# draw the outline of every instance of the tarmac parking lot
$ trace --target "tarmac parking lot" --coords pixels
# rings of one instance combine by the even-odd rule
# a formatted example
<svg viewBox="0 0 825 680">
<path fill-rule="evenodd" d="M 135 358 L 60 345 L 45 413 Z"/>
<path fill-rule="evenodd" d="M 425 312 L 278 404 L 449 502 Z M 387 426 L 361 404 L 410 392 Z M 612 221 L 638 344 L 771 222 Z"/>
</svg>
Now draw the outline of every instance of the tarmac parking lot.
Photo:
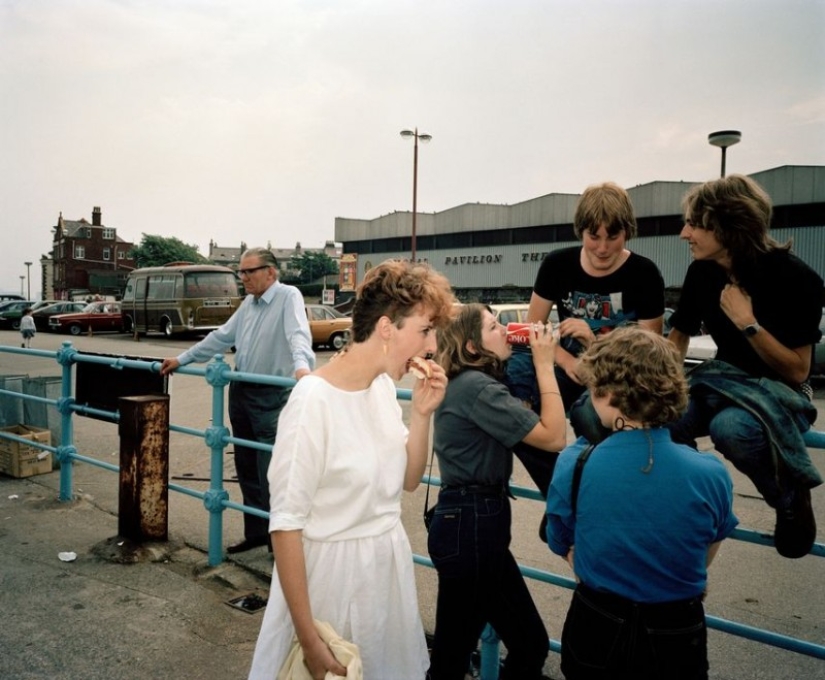
<svg viewBox="0 0 825 680">
<path fill-rule="evenodd" d="M 0 582 L 4 595 L 5 624 L 0 628 L 0 678 L 245 677 L 260 622 L 260 615 L 234 611 L 224 603 L 231 597 L 257 591 L 265 597 L 273 565 L 265 548 L 237 555 L 216 569 L 207 567 L 208 518 L 201 501 L 181 494 L 169 493 L 169 551 L 154 564 L 114 565 L 100 558 L 101 545 L 117 533 L 118 477 L 110 471 L 81 463 L 74 465 L 73 488 L 77 502 L 57 504 L 58 472 L 22 480 L 0 477 Z M 707 614 L 825 645 L 825 559 L 811 556 L 796 560 L 782 559 L 772 548 L 727 540 L 712 566 Z M 784 680 L 824 677 L 824 661 L 710 630 L 711 678 L 722 680 L 753 678 Z M 31 348 L 55 351 L 68 341 L 80 351 L 158 358 L 177 355 L 196 340 L 148 336 L 137 342 L 129 335 L 115 334 L 70 337 L 38 332 Z M 570 576 L 566 563 L 552 555 L 536 535 L 542 508 L 538 502 L 521 499 L 514 502 L 513 551 L 522 565 Z M 210 389 L 200 377 L 179 375 L 170 379 L 171 422 L 201 429 L 210 425 Z M 170 475 L 178 483 L 205 490 L 211 463 L 203 441 L 174 432 L 170 438 Z M 79 453 L 113 464 L 118 462 L 117 426 L 78 416 L 73 429 Z M 743 527 L 772 532 L 774 516 L 747 479 L 731 468 L 735 489 L 735 510 Z M 551 638 L 558 640 L 571 591 L 539 582 L 529 584 Z M 0 375 L 57 376 L 61 367 L 52 359 L 0 352 Z M 414 494 L 405 494 L 402 517 L 415 553 L 426 555 L 426 534 L 421 519 L 426 488 L 422 485 Z M 437 587 L 434 570 L 419 566 L 417 572 L 420 607 L 426 630 L 432 631 Z M 234 542 L 241 534 L 241 515 L 236 511 L 224 512 L 224 544 Z M 821 544 L 825 538 L 825 486 L 812 491 Z M 225 456 L 224 476 L 231 499 L 240 502 L 231 456 Z M 816 429 L 825 430 L 825 381 L 817 380 L 815 399 L 820 411 Z M 544 671 L 548 677 L 561 680 L 558 655 L 551 653 Z M 0 330 L 0 345 L 20 348 L 20 333 Z M 66 549 L 78 553 L 77 562 L 63 564 L 55 556 Z M 513 478 L 517 485 L 530 486 L 529 478 L 518 463 Z M 815 464 L 825 475 L 825 450 L 811 451 Z M 319 351 L 318 362 L 327 361 L 333 352 Z"/>
</svg>

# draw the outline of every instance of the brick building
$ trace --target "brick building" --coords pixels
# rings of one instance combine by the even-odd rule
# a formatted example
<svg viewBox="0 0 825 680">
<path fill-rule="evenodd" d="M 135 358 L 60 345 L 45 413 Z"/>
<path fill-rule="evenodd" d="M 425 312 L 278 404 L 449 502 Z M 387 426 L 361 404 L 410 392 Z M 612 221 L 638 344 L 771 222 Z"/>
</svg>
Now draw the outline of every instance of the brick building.
<svg viewBox="0 0 825 680">
<path fill-rule="evenodd" d="M 56 299 L 69 299 L 95 295 L 121 296 L 128 274 L 136 265 L 129 255 L 134 245 L 118 237 L 115 228 L 103 226 L 101 208 L 93 207 L 91 224 L 84 217 L 77 221 L 64 219 L 61 211 L 57 225 L 53 227 L 54 235 L 51 259 L 43 267 L 52 266 L 52 288 L 44 291 L 44 297 Z M 44 280 L 50 278 L 44 275 Z"/>
</svg>

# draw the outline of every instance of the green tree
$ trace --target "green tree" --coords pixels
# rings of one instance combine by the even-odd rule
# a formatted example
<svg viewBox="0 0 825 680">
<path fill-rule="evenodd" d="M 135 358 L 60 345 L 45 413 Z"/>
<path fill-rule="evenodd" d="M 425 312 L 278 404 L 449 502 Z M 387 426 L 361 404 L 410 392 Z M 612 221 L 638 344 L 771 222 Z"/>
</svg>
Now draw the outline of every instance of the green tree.
<svg viewBox="0 0 825 680">
<path fill-rule="evenodd" d="M 336 262 L 326 254 L 322 252 L 304 252 L 298 256 L 291 256 L 289 264 L 289 269 L 295 274 L 291 278 L 298 283 L 310 283 L 319 279 L 327 275 L 338 275 L 338 267 Z"/>
<path fill-rule="evenodd" d="M 198 246 L 186 244 L 174 237 L 164 237 L 157 235 L 150 235 L 144 233 L 140 244 L 130 251 L 130 256 L 135 260 L 138 267 L 162 266 L 172 262 L 190 262 L 194 264 L 208 263 L 208 259 L 198 253 Z"/>
</svg>

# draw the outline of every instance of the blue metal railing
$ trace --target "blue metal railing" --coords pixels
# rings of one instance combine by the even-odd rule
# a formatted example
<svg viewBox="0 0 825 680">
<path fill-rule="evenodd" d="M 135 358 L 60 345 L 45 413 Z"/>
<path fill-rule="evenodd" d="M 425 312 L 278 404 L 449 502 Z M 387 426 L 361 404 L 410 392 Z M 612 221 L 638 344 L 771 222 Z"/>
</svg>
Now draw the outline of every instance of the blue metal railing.
<svg viewBox="0 0 825 680">
<path fill-rule="evenodd" d="M 220 354 L 203 367 L 189 365 L 178 369 L 175 373 L 203 377 L 212 389 L 212 425 L 204 430 L 170 424 L 170 431 L 204 439 L 210 451 L 210 483 L 205 492 L 169 482 L 169 490 L 200 499 L 209 514 L 208 563 L 214 567 L 223 561 L 223 511 L 230 509 L 268 518 L 267 512 L 231 501 L 223 485 L 223 457 L 226 444 L 240 444 L 263 451 L 269 451 L 272 446 L 233 437 L 224 423 L 225 391 L 228 384 L 233 381 L 289 386 L 294 385 L 295 380 L 233 371 Z M 72 481 L 73 461 L 78 461 L 119 473 L 119 466 L 80 454 L 75 447 L 72 416 L 76 414 L 97 416 L 118 423 L 119 414 L 77 404 L 72 393 L 72 372 L 74 365 L 83 362 L 159 372 L 160 362 L 120 358 L 81 353 L 67 340 L 57 352 L 0 346 L 0 352 L 54 359 L 62 367 L 60 399 L 51 399 L 0 388 L 0 394 L 53 406 L 61 414 L 61 436 L 59 445 L 55 447 L 32 441 L 7 432 L 0 432 L 0 437 L 34 446 L 53 453 L 60 462 L 60 501 L 72 500 Z M 825 660 L 825 646 L 707 615 L 708 627 L 761 643 Z M 481 680 L 497 680 L 499 667 L 499 639 L 489 625 L 481 637 Z M 573 590 L 576 582 L 567 577 L 520 565 L 524 577 Z M 739 528 L 732 535 L 732 539 L 773 547 L 772 534 Z M 825 433 L 811 430 L 805 434 L 806 444 L 812 448 L 825 448 Z M 514 495 L 521 498 L 544 501 L 536 489 L 514 486 L 512 490 Z M 825 544 L 816 543 L 809 554 L 825 558 Z M 414 563 L 432 568 L 432 563 L 427 556 L 414 555 Z M 411 400 L 411 389 L 397 389 L 397 397 L 401 400 Z M 425 476 L 422 481 L 433 486 L 441 486 L 438 478 Z M 560 652 L 560 642 L 550 639 L 550 650 Z"/>
</svg>

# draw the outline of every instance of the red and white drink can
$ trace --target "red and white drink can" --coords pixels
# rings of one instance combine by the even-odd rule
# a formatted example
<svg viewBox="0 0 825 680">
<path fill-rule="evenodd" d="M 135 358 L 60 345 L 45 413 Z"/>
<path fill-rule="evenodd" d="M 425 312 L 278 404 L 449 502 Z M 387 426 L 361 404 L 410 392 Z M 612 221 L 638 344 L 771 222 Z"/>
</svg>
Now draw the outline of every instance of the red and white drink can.
<svg viewBox="0 0 825 680">
<path fill-rule="evenodd" d="M 530 323 L 522 323 L 512 322 L 507 324 L 506 328 L 507 336 L 506 336 L 508 344 L 519 345 L 529 345 L 530 341 L 530 334 L 533 330 L 534 324 Z"/>
</svg>

